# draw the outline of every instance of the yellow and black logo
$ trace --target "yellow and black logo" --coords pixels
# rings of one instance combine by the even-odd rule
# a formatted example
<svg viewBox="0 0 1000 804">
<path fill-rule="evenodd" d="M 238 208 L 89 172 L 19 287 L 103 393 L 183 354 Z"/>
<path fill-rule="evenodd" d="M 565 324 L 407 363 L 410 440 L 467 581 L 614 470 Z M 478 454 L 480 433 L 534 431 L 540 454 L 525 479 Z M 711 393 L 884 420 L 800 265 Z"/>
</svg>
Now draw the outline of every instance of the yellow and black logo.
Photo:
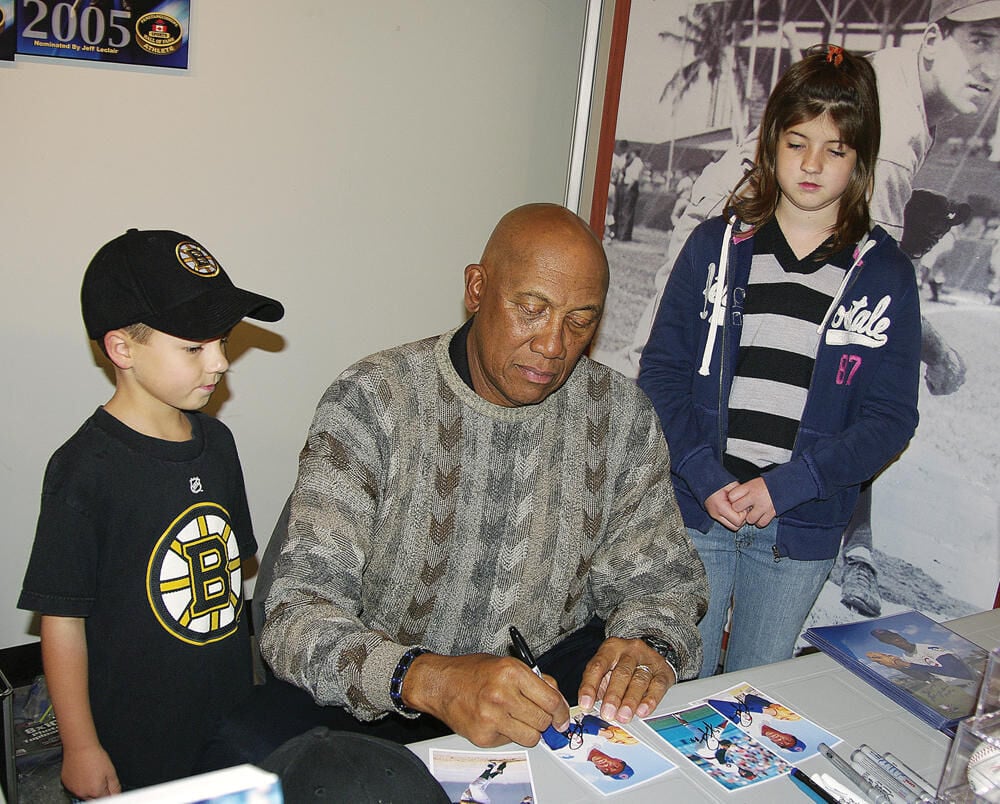
<svg viewBox="0 0 1000 804">
<path fill-rule="evenodd" d="M 190 241 L 181 241 L 176 247 L 175 252 L 178 259 L 187 270 L 196 275 L 203 277 L 212 277 L 218 275 L 220 271 L 220 266 L 212 255 L 198 244 Z"/>
<path fill-rule="evenodd" d="M 177 20 L 171 16 L 159 13 L 150 13 L 142 16 L 138 19 L 135 25 L 136 42 L 144 50 L 154 55 L 162 56 L 171 55 L 180 49 L 183 39 L 183 29 Z"/>
<path fill-rule="evenodd" d="M 150 605 L 160 624 L 176 638 L 193 645 L 204 645 L 224 639 L 236 631 L 243 605 L 241 565 L 237 540 L 230 523 L 228 512 L 218 504 L 205 502 L 193 505 L 176 518 L 158 540 L 149 561 L 147 576 L 147 594 Z"/>
</svg>

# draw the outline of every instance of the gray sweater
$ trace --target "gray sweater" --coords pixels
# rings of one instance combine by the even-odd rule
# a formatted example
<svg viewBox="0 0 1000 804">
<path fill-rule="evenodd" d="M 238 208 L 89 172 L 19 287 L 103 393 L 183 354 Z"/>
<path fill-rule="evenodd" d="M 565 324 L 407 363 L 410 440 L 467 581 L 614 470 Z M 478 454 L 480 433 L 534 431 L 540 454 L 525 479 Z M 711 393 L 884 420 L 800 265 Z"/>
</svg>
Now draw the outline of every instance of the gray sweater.
<svg viewBox="0 0 1000 804">
<path fill-rule="evenodd" d="M 289 523 L 268 597 L 260 648 L 277 676 L 307 689 L 319 703 L 343 706 L 364 721 L 393 711 L 388 682 L 404 651 L 416 644 L 446 656 L 478 652 L 508 655 L 508 625 L 516 624 L 539 655 L 596 615 L 606 620 L 606 636 L 656 635 L 672 644 L 680 656 L 679 676 L 695 676 L 701 664 L 701 644 L 696 625 L 707 604 L 708 590 L 703 567 L 687 535 L 672 492 L 666 443 L 651 405 L 630 379 L 583 357 L 564 386 L 539 405 L 510 408 L 490 404 L 469 389 L 454 369 L 447 349 L 454 332 L 378 353 L 348 368 L 328 389 L 319 403 L 300 461 Z"/>
</svg>

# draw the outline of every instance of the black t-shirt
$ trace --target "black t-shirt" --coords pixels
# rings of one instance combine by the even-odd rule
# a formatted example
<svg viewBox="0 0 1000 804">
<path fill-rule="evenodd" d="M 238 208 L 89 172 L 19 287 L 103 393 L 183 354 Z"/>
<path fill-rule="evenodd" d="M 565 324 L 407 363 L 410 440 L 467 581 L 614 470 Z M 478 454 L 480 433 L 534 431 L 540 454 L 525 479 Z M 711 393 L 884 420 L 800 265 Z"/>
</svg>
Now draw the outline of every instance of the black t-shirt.
<svg viewBox="0 0 1000 804">
<path fill-rule="evenodd" d="M 202 742 L 211 735 L 222 716 L 249 691 L 253 680 L 248 628 L 243 612 L 241 561 L 256 552 L 241 468 L 232 435 L 222 423 L 200 413 L 189 414 L 193 437 L 188 442 L 171 442 L 140 435 L 100 408 L 52 457 L 46 470 L 36 537 L 18 606 L 44 614 L 85 618 L 91 704 L 98 735 L 126 788 L 141 787 L 191 774 Z"/>
</svg>

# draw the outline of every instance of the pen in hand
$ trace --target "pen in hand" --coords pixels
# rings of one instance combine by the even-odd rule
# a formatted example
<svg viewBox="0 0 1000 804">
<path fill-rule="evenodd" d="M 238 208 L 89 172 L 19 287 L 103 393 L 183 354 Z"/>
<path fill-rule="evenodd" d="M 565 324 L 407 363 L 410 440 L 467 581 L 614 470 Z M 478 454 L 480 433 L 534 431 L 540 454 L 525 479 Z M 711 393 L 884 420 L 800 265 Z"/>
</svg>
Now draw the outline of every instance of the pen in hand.
<svg viewBox="0 0 1000 804">
<path fill-rule="evenodd" d="M 526 641 L 517 628 L 512 625 L 509 630 L 511 640 L 514 653 L 520 660 L 528 666 L 535 675 L 541 678 L 542 674 L 539 668 L 531 650 Z M 552 729 L 553 731 L 558 732 L 553 723 L 546 730 Z"/>
<path fill-rule="evenodd" d="M 509 630 L 511 640 L 514 652 L 520 660 L 526 664 L 538 677 L 541 677 L 541 672 L 533 655 L 526 641 L 516 627 L 512 625 Z"/>
</svg>

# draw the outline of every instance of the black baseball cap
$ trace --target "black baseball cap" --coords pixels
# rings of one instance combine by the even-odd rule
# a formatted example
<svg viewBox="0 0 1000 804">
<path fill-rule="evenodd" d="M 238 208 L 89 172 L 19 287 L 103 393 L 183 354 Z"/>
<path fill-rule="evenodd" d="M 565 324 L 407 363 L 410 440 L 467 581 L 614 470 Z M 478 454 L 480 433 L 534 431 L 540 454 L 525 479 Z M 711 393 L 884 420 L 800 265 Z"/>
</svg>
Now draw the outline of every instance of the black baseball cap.
<svg viewBox="0 0 1000 804">
<path fill-rule="evenodd" d="M 86 269 L 81 290 L 81 306 L 87 332 L 90 339 L 99 340 L 109 331 L 138 323 L 186 340 L 207 340 L 225 333 L 245 317 L 271 322 L 281 319 L 284 313 L 283 305 L 276 300 L 236 287 L 210 252 L 189 236 L 169 230 L 139 230 L 134 228 L 104 245 L 95 255 Z"/>
<path fill-rule="evenodd" d="M 280 775 L 285 804 L 311 804 L 315 802 L 350 802 L 354 804 L 451 804 L 444 790 L 417 756 L 403 745 L 365 734 L 331 730 L 323 726 L 314 728 L 287 741 L 259 763 L 259 767 Z"/>
</svg>

